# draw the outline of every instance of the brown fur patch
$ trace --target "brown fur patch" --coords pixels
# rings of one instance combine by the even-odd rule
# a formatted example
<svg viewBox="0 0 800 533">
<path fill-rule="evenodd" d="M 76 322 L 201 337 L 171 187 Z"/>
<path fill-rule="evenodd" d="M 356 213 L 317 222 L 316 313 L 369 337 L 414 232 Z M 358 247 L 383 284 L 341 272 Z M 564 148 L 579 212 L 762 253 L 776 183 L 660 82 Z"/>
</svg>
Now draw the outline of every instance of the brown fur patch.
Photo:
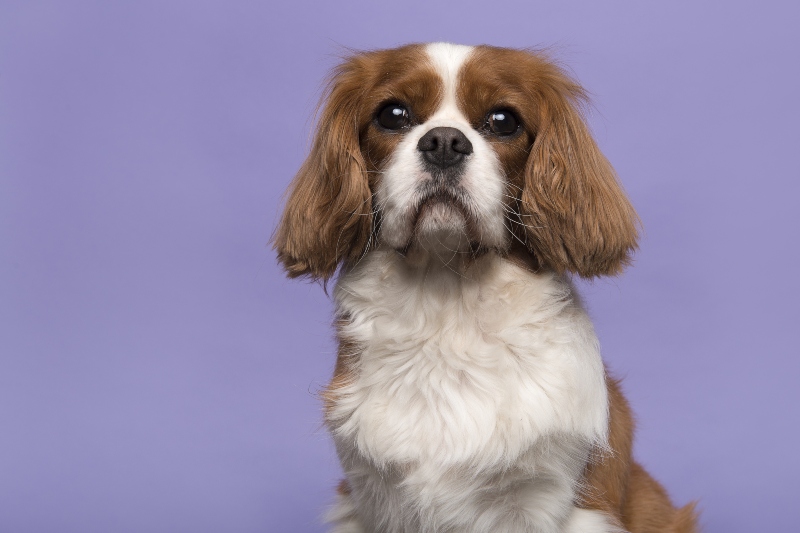
<svg viewBox="0 0 800 533">
<path fill-rule="evenodd" d="M 611 450 L 597 457 L 587 468 L 585 473 L 581 507 L 605 512 L 629 531 L 636 533 L 695 533 L 697 529 L 693 503 L 678 510 L 672 504 L 664 489 L 637 463 L 632 459 L 632 450 L 634 422 L 630 408 L 620 389 L 618 381 L 607 378 L 609 399 L 610 427 L 609 443 Z"/>
<path fill-rule="evenodd" d="M 509 206 L 517 215 L 510 218 L 515 233 L 542 262 L 557 272 L 571 271 L 585 277 L 617 274 L 630 260 L 630 254 L 636 247 L 638 218 L 623 191 L 611 166 L 599 150 L 579 111 L 586 98 L 584 90 L 552 62 L 543 56 L 524 51 L 481 46 L 474 51 L 461 70 L 458 90 L 459 104 L 475 128 L 479 129 L 489 111 L 509 108 L 522 120 L 522 131 L 516 136 L 504 137 L 487 136 L 502 162 L 509 184 Z"/>
<path fill-rule="evenodd" d="M 305 276 L 326 280 L 332 276 L 340 263 L 348 264 L 357 261 L 363 254 L 373 236 L 373 216 L 372 195 L 379 170 L 402 136 L 402 132 L 387 132 L 376 127 L 373 118 L 382 105 L 388 103 L 403 103 L 407 105 L 416 121 L 424 121 L 437 106 L 441 96 L 441 82 L 420 45 L 410 45 L 396 49 L 361 53 L 347 59 L 332 72 L 324 99 L 325 103 L 318 123 L 311 152 L 293 181 L 283 215 L 273 240 L 280 261 L 290 277 Z"/>
<path fill-rule="evenodd" d="M 336 325 L 338 345 L 337 357 L 332 378 L 328 385 L 321 393 L 321 398 L 323 402 L 323 408 L 326 422 L 330 425 L 334 423 L 332 412 L 341 389 L 345 387 L 353 381 L 354 377 L 354 366 L 357 361 L 359 354 L 359 349 L 357 344 L 343 336 L 341 332 L 342 328 L 347 322 L 347 318 L 341 318 L 336 321 Z"/>
<path fill-rule="evenodd" d="M 351 490 L 349 485 L 346 479 L 342 479 L 338 485 L 336 491 L 340 496 L 350 496 Z"/>
</svg>

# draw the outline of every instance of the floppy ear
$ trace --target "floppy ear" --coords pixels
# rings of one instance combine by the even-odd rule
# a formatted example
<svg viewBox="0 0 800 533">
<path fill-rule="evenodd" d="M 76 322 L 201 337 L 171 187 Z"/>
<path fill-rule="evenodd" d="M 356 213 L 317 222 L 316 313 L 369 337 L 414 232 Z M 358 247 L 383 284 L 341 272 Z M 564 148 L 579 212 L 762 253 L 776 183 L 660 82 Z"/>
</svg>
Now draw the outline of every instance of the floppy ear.
<svg viewBox="0 0 800 533">
<path fill-rule="evenodd" d="M 615 172 L 594 141 L 579 110 L 586 99 L 584 90 L 556 67 L 548 65 L 535 89 L 538 108 L 538 120 L 535 139 L 526 165 L 520 207 L 529 249 L 543 262 L 558 272 L 570 271 L 585 277 L 618 274 L 630 261 L 630 255 L 636 248 L 638 218 L 617 179 Z"/>
<path fill-rule="evenodd" d="M 327 100 L 318 123 L 311 151 L 292 183 L 284 211 L 273 240 L 278 257 L 289 277 L 309 276 L 314 279 L 327 280 L 334 274 L 339 264 L 358 260 L 369 239 L 372 226 L 371 194 L 364 160 L 359 146 L 360 100 L 364 82 L 355 59 L 350 59 L 333 71 L 326 92 Z"/>
</svg>

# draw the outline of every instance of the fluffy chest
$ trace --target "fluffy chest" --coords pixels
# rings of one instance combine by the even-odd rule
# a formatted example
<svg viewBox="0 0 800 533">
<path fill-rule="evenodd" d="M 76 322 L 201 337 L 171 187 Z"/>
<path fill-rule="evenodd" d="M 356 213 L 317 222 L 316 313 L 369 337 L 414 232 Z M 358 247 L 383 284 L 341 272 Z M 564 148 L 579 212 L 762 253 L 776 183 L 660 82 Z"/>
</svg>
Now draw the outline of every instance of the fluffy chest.
<svg viewBox="0 0 800 533">
<path fill-rule="evenodd" d="M 330 395 L 333 401 L 327 417 L 337 443 L 377 464 L 436 464 L 453 466 L 467 463 L 488 468 L 514 462 L 544 437 L 564 434 L 599 443 L 606 437 L 607 415 L 604 373 L 592 327 L 567 283 L 551 274 L 534 274 L 496 257 L 488 257 L 465 276 L 409 269 L 389 253 L 374 253 L 356 269 L 342 277 L 335 292 L 338 313 L 343 318 L 340 335 L 352 349 L 342 351 L 340 364 L 346 371 Z"/>
</svg>

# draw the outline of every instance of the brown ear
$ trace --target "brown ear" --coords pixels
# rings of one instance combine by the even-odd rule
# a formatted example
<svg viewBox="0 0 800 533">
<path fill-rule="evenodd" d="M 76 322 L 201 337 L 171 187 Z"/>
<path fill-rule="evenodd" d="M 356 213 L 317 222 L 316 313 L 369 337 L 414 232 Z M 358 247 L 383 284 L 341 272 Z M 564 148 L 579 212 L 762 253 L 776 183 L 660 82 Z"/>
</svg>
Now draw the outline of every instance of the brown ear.
<svg viewBox="0 0 800 533">
<path fill-rule="evenodd" d="M 371 194 L 365 165 L 359 145 L 360 99 L 363 88 L 363 77 L 359 76 L 358 61 L 353 57 L 333 71 L 326 93 L 327 100 L 316 128 L 316 135 L 309 155 L 291 184 L 287 201 L 273 240 L 278 257 L 289 277 L 308 276 L 314 279 L 327 280 L 334 274 L 339 264 L 358 260 L 367 244 L 372 228 Z"/>
<path fill-rule="evenodd" d="M 630 261 L 630 255 L 636 249 L 638 218 L 617 179 L 615 172 L 594 141 L 578 109 L 586 100 L 584 90 L 556 67 L 548 64 L 536 88 L 538 115 L 535 138 L 526 166 L 520 208 L 529 248 L 545 264 L 559 273 L 570 271 L 585 277 L 618 274 Z"/>
</svg>

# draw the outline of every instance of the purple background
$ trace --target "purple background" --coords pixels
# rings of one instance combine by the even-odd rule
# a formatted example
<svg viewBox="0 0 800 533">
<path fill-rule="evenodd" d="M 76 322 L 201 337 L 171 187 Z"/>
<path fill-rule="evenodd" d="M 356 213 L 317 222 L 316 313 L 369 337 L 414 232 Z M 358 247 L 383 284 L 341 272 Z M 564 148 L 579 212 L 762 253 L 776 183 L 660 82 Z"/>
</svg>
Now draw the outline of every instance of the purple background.
<svg viewBox="0 0 800 533">
<path fill-rule="evenodd" d="M 315 532 L 340 472 L 314 394 L 329 377 L 334 360 L 329 301 L 317 285 L 285 281 L 267 244 L 276 220 L 282 193 L 303 158 L 321 80 L 342 47 L 367 48 L 434 40 L 514 46 L 551 45 L 595 97 L 592 124 L 599 142 L 619 172 L 647 230 L 633 268 L 620 278 L 582 285 L 610 366 L 620 376 L 640 420 L 636 454 L 681 504 L 699 497 L 706 532 L 795 531 L 800 520 L 798 498 L 800 415 L 798 327 L 800 194 L 800 38 L 798 2 L 535 2 L 479 1 L 347 2 L 4 2 L 0 6 L 0 530 L 4 532 Z"/>
</svg>

